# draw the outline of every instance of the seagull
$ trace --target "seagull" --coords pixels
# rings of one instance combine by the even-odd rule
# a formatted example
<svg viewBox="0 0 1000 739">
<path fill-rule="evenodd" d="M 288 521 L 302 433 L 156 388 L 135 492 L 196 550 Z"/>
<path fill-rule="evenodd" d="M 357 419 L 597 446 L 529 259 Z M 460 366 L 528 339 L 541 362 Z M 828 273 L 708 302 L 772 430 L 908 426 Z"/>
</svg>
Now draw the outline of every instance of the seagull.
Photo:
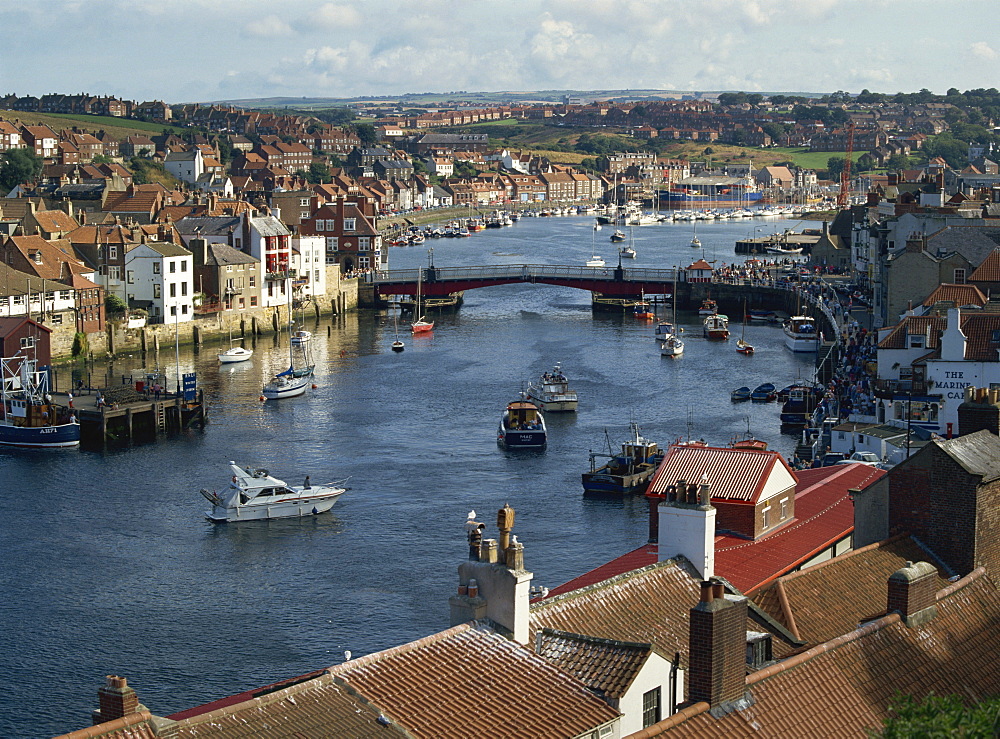
<svg viewBox="0 0 1000 739">
<path fill-rule="evenodd" d="M 510 541 L 511 545 L 514 545 L 518 543 L 517 536 L 515 535 L 511 535 L 511 537 Z"/>
<path fill-rule="evenodd" d="M 467 515 L 467 520 L 470 521 L 474 520 L 476 516 L 476 514 L 475 510 L 471 510 Z"/>
<path fill-rule="evenodd" d="M 352 656 L 352 652 L 349 650 L 345 650 L 344 653 L 345 661 L 350 661 Z"/>
</svg>

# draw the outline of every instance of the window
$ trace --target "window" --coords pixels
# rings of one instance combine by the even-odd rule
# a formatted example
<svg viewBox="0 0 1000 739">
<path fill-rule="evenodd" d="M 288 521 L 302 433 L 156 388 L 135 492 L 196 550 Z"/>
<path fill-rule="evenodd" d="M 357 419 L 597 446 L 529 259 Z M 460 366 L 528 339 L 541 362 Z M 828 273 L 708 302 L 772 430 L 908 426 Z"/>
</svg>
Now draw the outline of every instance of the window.
<svg viewBox="0 0 1000 739">
<path fill-rule="evenodd" d="M 249 274 L 249 287 L 253 289 L 256 285 L 256 275 L 251 274 L 250 276 Z"/>
<path fill-rule="evenodd" d="M 649 727 L 661 720 L 661 689 L 659 686 L 643 694 L 643 715 L 642 713 L 643 728 Z"/>
<path fill-rule="evenodd" d="M 359 251 L 369 251 L 370 245 L 370 239 L 367 237 L 359 237 L 358 246 Z"/>
<path fill-rule="evenodd" d="M 250 299 L 250 306 L 252 307 L 256 307 L 258 303 L 258 300 L 257 296 L 251 296 Z"/>
<path fill-rule="evenodd" d="M 346 232 L 351 232 L 355 231 L 356 219 L 352 218 L 345 218 L 344 223 L 343 230 Z"/>
<path fill-rule="evenodd" d="M 910 348 L 924 348 L 924 335 L 915 334 L 913 335 L 909 335 L 909 344 Z"/>
<path fill-rule="evenodd" d="M 188 286 L 186 282 L 182 283 L 181 284 L 181 294 L 182 296 L 186 296 L 188 291 Z"/>
<path fill-rule="evenodd" d="M 127 270 L 126 274 L 127 276 L 127 280 L 126 280 L 128 284 L 133 284 L 134 282 L 134 271 L 132 270 Z"/>
<path fill-rule="evenodd" d="M 226 272 L 232 272 L 233 270 L 233 265 L 227 265 L 226 268 Z"/>
<path fill-rule="evenodd" d="M 176 316 L 177 314 L 177 308 L 175 305 L 170 307 L 170 312 L 168 313 L 172 316 Z"/>
<path fill-rule="evenodd" d="M 117 246 L 109 245 L 108 248 L 108 259 L 113 260 L 117 259 Z"/>
<path fill-rule="evenodd" d="M 33 257 L 35 264 L 42 264 L 42 254 L 40 251 L 36 251 L 35 253 L 34 251 Z"/>
<path fill-rule="evenodd" d="M 176 283 L 170 283 L 169 286 L 169 295 L 171 298 L 176 297 Z"/>
<path fill-rule="evenodd" d="M 116 281 L 120 280 L 120 267 L 115 265 L 116 266 L 108 266 L 108 276 L 110 280 Z"/>
<path fill-rule="evenodd" d="M 769 517 L 770 519 L 770 505 L 762 510 L 762 525 L 763 529 L 767 529 L 770 524 Z"/>
<path fill-rule="evenodd" d="M 153 273 L 156 274 L 160 274 L 161 270 L 161 266 L 159 262 L 154 262 L 153 265 Z"/>
<path fill-rule="evenodd" d="M 326 237 L 326 247 L 328 252 L 336 252 L 338 248 L 338 237 Z"/>
<path fill-rule="evenodd" d="M 49 316 L 50 322 L 54 325 L 59 325 L 63 323 L 63 317 L 61 313 L 56 313 Z"/>
<path fill-rule="evenodd" d="M 187 270 L 187 263 L 186 259 L 182 259 L 180 263 L 181 268 L 180 271 L 182 272 L 186 272 Z"/>
<path fill-rule="evenodd" d="M 169 273 L 175 273 L 176 271 L 176 263 L 170 260 L 169 265 Z"/>
<path fill-rule="evenodd" d="M 318 282 L 320 279 L 320 269 L 319 271 L 318 269 L 314 271 L 314 280 Z"/>
<path fill-rule="evenodd" d="M 34 348 L 35 344 L 35 337 L 31 336 L 26 337 L 22 337 L 20 340 L 20 347 L 23 349 L 27 349 Z"/>
<path fill-rule="evenodd" d="M 954 284 L 966 284 L 966 270 L 963 268 L 956 268 L 954 271 Z"/>
<path fill-rule="evenodd" d="M 300 198 L 299 202 L 299 206 L 302 207 L 308 207 L 309 203 L 309 198 Z"/>
<path fill-rule="evenodd" d="M 186 303 L 182 305 L 182 314 L 186 315 L 188 311 L 188 306 Z"/>
<path fill-rule="evenodd" d="M 325 223 L 327 222 L 323 219 L 316 219 L 316 231 L 322 231 L 326 230 Z"/>
<path fill-rule="evenodd" d="M 300 214 L 300 221 L 308 220 L 309 216 L 309 212 L 307 211 L 301 211 Z"/>
<path fill-rule="evenodd" d="M 786 520 L 788 513 L 788 498 L 784 498 L 780 500 L 781 516 L 781 520 Z"/>
<path fill-rule="evenodd" d="M 154 282 L 153 289 L 153 297 L 159 299 L 161 296 L 161 285 Z"/>
</svg>

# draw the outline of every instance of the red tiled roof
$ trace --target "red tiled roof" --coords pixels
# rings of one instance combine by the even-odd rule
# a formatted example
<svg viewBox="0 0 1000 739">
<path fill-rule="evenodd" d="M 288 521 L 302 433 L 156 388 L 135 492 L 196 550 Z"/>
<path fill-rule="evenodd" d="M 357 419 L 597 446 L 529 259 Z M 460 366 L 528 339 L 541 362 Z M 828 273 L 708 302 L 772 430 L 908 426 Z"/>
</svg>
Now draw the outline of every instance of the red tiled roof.
<svg viewBox="0 0 1000 739">
<path fill-rule="evenodd" d="M 708 262 L 703 259 L 700 259 L 687 267 L 688 270 L 699 270 L 712 271 L 712 266 Z"/>
<path fill-rule="evenodd" d="M 329 668 L 332 675 L 389 715 L 418 739 L 465 739 L 470 736 L 511 736 L 546 739 L 575 737 L 617 718 L 619 713 L 591 693 L 581 682 L 557 670 L 554 666 L 519 644 L 492 632 L 464 624 L 426 638 Z"/>
<path fill-rule="evenodd" d="M 860 464 L 856 465 L 839 465 L 796 472 L 799 482 L 795 499 L 795 518 L 781 528 L 753 542 L 733 535 L 716 536 L 715 574 L 723 576 L 744 593 L 750 593 L 776 578 L 794 569 L 853 530 L 853 505 L 847 491 L 854 488 L 865 487 L 886 474 L 883 470 Z M 654 544 L 646 544 L 549 591 L 548 598 L 592 585 L 632 570 L 650 565 L 657 561 L 658 547 Z"/>
<path fill-rule="evenodd" d="M 631 735 L 625 739 L 653 739 L 671 737 L 782 739 L 786 737 L 832 737 L 865 736 L 890 716 L 889 704 L 898 693 L 920 698 L 929 694 L 946 695 L 959 692 L 975 700 L 1000 694 L 1000 670 L 995 669 L 1000 650 L 1000 603 L 996 586 L 981 568 L 937 594 L 937 615 L 922 626 L 908 627 L 896 612 L 748 676 L 747 687 L 753 698 L 753 707 L 716 718 L 708 713 L 708 703 L 697 703 L 653 726 Z"/>
<path fill-rule="evenodd" d="M 996 250 L 989 254 L 983 261 L 967 278 L 970 282 L 1000 282 L 1000 251 Z"/>
<path fill-rule="evenodd" d="M 663 495 L 669 485 L 675 484 L 680 480 L 696 484 L 704 477 L 711 485 L 711 495 L 714 500 L 756 502 L 775 467 L 784 463 L 781 454 L 771 451 L 725 448 L 678 444 L 670 447 L 665 458 L 656 471 L 649 486 L 649 493 Z M 794 482 L 796 475 L 785 466 Z"/>
<path fill-rule="evenodd" d="M 923 306 L 932 306 L 938 302 L 952 302 L 958 307 L 969 305 L 984 306 L 988 301 L 986 297 L 977 286 L 969 284 L 940 284 L 923 302 Z M 995 253 L 986 260 L 996 257 L 997 253 Z"/>
</svg>

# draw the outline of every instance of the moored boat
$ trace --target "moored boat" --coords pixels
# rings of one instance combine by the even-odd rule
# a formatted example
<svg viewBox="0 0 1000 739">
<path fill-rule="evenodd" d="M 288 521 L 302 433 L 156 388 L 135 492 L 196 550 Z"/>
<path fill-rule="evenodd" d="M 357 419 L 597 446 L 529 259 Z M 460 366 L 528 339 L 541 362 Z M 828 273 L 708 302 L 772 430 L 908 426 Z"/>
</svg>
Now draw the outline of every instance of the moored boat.
<svg viewBox="0 0 1000 739">
<path fill-rule="evenodd" d="M 822 399 L 822 388 L 817 388 L 801 385 L 794 385 L 787 389 L 787 398 L 783 403 L 779 417 L 782 424 L 793 426 L 803 426 L 807 424 L 810 417 Z"/>
<path fill-rule="evenodd" d="M 242 346 L 232 346 L 232 347 L 218 354 L 218 359 L 221 364 L 228 364 L 241 362 L 249 360 L 253 356 L 253 351 Z"/>
<path fill-rule="evenodd" d="M 620 230 L 615 230 L 610 237 L 610 241 L 616 243 L 625 241 L 626 236 L 625 233 Z"/>
<path fill-rule="evenodd" d="M 315 515 L 329 511 L 338 499 L 347 489 L 336 483 L 312 486 L 307 475 L 303 486 L 289 486 L 282 480 L 272 477 L 266 469 L 245 469 L 230 461 L 230 467 L 233 473 L 229 487 L 223 491 L 200 490 L 201 494 L 212 504 L 212 509 L 205 513 L 207 520 L 218 523 L 264 520 Z"/>
<path fill-rule="evenodd" d="M 785 346 L 794 352 L 811 352 L 817 350 L 819 335 L 817 324 L 814 318 L 806 316 L 791 316 L 784 325 Z"/>
<path fill-rule="evenodd" d="M 541 410 L 547 412 L 577 411 L 578 397 L 576 392 L 568 387 L 568 381 L 561 369 L 561 364 L 557 363 L 552 371 L 543 373 L 538 382 L 529 383 L 526 392 L 527 399 Z"/>
<path fill-rule="evenodd" d="M 763 402 L 771 402 L 777 399 L 777 395 L 775 385 L 772 383 L 762 383 L 753 390 L 750 397 L 752 401 L 756 403 Z"/>
<path fill-rule="evenodd" d="M 541 411 L 533 404 L 525 400 L 520 400 L 509 403 L 502 414 L 497 433 L 498 444 L 506 448 L 521 449 L 537 449 L 544 448 L 547 440 L 545 422 Z"/>
<path fill-rule="evenodd" d="M 623 258 L 628 258 L 632 259 L 636 258 L 637 253 L 635 249 L 630 245 L 626 246 L 620 250 L 620 253 Z"/>
<path fill-rule="evenodd" d="M 682 355 L 684 350 L 684 343 L 679 337 L 672 335 L 660 342 L 660 351 L 662 356 L 676 357 Z"/>
<path fill-rule="evenodd" d="M 699 315 L 704 316 L 716 314 L 718 310 L 717 302 L 710 298 L 703 300 L 701 307 L 699 309 Z"/>
<path fill-rule="evenodd" d="M 590 452 L 590 471 L 582 474 L 582 482 L 585 494 L 627 495 L 644 493 L 653 474 L 664 456 L 655 443 L 643 437 L 637 424 L 633 422 L 630 426 L 630 436 L 621 446 L 621 454 L 608 454 L 609 460 L 603 465 L 597 467 L 596 458 L 602 455 Z"/>
<path fill-rule="evenodd" d="M 297 330 L 291 333 L 291 343 L 295 345 L 302 345 L 311 340 L 312 334 L 306 330 Z"/>
<path fill-rule="evenodd" d="M 705 337 L 711 340 L 725 340 L 729 338 L 728 317 L 722 314 L 712 314 L 704 317 L 703 324 L 703 329 Z"/>
<path fill-rule="evenodd" d="M 9 446 L 32 447 L 64 447 L 75 446 L 80 443 L 80 425 L 73 410 L 53 403 L 48 391 L 48 372 L 37 370 L 37 360 L 19 355 L 0 359 L 0 444 Z"/>
<path fill-rule="evenodd" d="M 731 400 L 734 402 L 740 402 L 750 400 L 752 392 L 749 386 L 743 386 L 731 392 Z"/>
</svg>

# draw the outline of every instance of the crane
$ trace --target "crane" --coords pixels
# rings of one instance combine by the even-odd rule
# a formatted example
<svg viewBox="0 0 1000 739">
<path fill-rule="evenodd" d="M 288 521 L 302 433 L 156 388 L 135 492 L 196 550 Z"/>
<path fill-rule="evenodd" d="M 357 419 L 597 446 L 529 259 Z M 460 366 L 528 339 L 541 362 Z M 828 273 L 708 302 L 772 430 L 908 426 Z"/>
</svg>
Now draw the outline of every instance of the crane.
<svg viewBox="0 0 1000 739">
<path fill-rule="evenodd" d="M 855 125 L 854 121 L 849 121 L 847 127 L 847 148 L 844 166 L 841 173 L 840 184 L 840 188 L 837 200 L 837 204 L 838 208 L 845 208 L 848 204 L 848 199 L 850 183 L 850 176 L 853 156 Z"/>
</svg>

